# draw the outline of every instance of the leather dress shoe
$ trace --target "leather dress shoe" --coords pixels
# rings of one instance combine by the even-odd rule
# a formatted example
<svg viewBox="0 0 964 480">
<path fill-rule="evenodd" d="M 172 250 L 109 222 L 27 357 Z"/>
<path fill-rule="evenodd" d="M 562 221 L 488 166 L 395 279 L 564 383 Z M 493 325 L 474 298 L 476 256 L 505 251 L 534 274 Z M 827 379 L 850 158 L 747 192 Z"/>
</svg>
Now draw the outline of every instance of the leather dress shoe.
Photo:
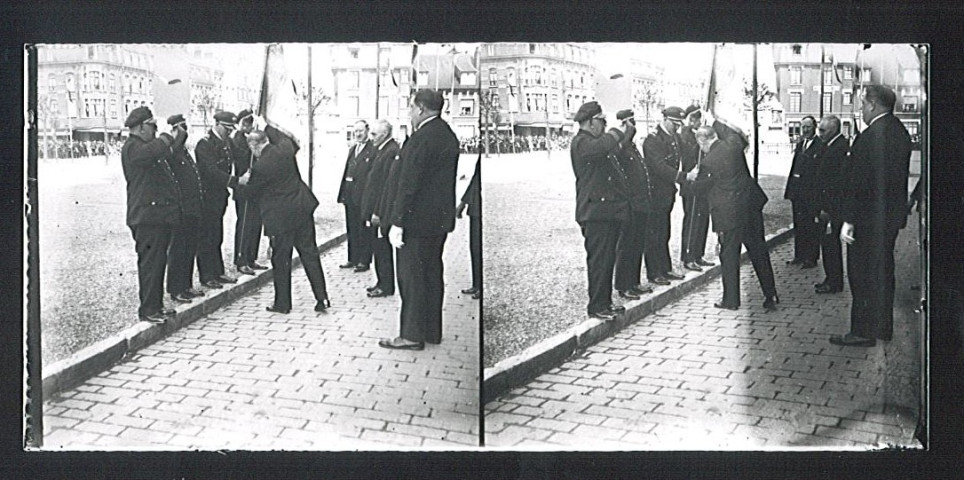
<svg viewBox="0 0 964 480">
<path fill-rule="evenodd" d="M 461 290 L 462 295 L 463 294 L 467 294 L 469 295 L 477 293 L 477 292 L 481 290 L 477 287 L 473 287 Z"/>
<path fill-rule="evenodd" d="M 811 269 L 817 267 L 817 263 L 815 262 L 805 262 L 801 265 L 801 269 Z"/>
<path fill-rule="evenodd" d="M 204 282 L 201 284 L 209 288 L 216 289 L 224 288 L 222 284 L 215 280 L 209 280 L 211 281 Z"/>
<path fill-rule="evenodd" d="M 787 261 L 786 262 L 787 265 L 795 265 L 804 263 L 805 262 L 801 259 L 794 258 L 794 259 Z"/>
<path fill-rule="evenodd" d="M 695 263 L 701 266 L 710 267 L 715 266 L 715 263 L 707 261 L 701 258 L 700 258 L 695 261 Z"/>
<path fill-rule="evenodd" d="M 379 288 L 377 288 L 373 290 L 368 292 L 367 295 L 368 297 L 373 298 L 386 297 L 391 295 L 394 293 L 389 293 Z"/>
<path fill-rule="evenodd" d="M 376 285 L 368 287 L 366 287 L 366 292 L 370 292 L 376 290 L 376 289 L 380 289 L 379 285 L 376 284 Z"/>
<path fill-rule="evenodd" d="M 640 298 L 641 297 L 635 294 L 630 290 L 620 290 L 617 295 L 621 298 L 631 300 L 639 300 Z"/>
<path fill-rule="evenodd" d="M 629 291 L 634 294 L 640 296 L 654 292 L 652 288 L 647 286 L 645 287 L 641 285 L 637 285 L 632 288 Z"/>
<path fill-rule="evenodd" d="M 166 322 L 167 317 L 161 312 L 157 312 L 149 315 L 143 315 L 139 317 L 139 320 L 151 323 L 162 324 Z"/>
<path fill-rule="evenodd" d="M 766 312 L 771 312 L 778 310 L 776 305 L 780 303 L 778 296 L 773 296 L 771 297 L 767 297 L 764 302 L 763 306 Z"/>
<path fill-rule="evenodd" d="M 185 294 L 195 298 L 200 297 L 206 296 L 205 292 L 193 288 L 189 288 L 183 292 Z"/>
<path fill-rule="evenodd" d="M 359 264 L 354 267 L 354 272 L 361 273 L 359 272 L 364 272 L 370 270 L 370 265 L 368 264 Z"/>
<path fill-rule="evenodd" d="M 695 262 L 687 262 L 684 264 L 684 268 L 688 270 L 698 272 L 702 272 L 703 270 L 700 265 L 699 265 Z"/>
<path fill-rule="evenodd" d="M 660 276 L 649 279 L 649 282 L 656 285 L 663 285 L 661 286 L 669 285 L 672 283 L 671 282 L 665 278 L 661 276 Z"/>
<path fill-rule="evenodd" d="M 826 294 L 839 293 L 843 291 L 842 287 L 836 288 L 826 284 L 822 284 L 815 287 L 815 292 L 819 294 Z"/>
<path fill-rule="evenodd" d="M 250 268 L 256 270 L 265 270 L 269 269 L 269 267 L 262 265 L 261 265 L 256 262 L 251 262 L 249 265 Z"/>
<path fill-rule="evenodd" d="M 738 310 L 739 306 L 740 305 L 729 305 L 722 302 L 716 302 L 718 303 L 714 303 L 714 307 L 721 309 L 731 310 L 733 311 Z"/>
<path fill-rule="evenodd" d="M 849 333 L 841 336 L 837 335 L 831 336 L 829 340 L 831 344 L 842 346 L 871 347 L 876 345 L 876 340 L 871 338 L 865 338 L 853 335 Z"/>
<path fill-rule="evenodd" d="M 274 313 L 286 314 L 290 313 L 290 308 L 288 309 L 281 308 L 274 305 L 273 305 L 266 307 L 266 311 Z"/>
<path fill-rule="evenodd" d="M 250 267 L 246 265 L 242 265 L 242 266 L 237 267 L 237 269 L 240 274 L 251 275 L 256 275 L 256 272 Z"/>
<path fill-rule="evenodd" d="M 670 272 L 667 272 L 662 275 L 665 279 L 674 280 L 681 280 L 685 279 L 685 275 L 676 273 L 672 271 L 668 271 Z"/>
<path fill-rule="evenodd" d="M 191 303 L 193 297 L 189 296 L 183 292 L 176 294 L 171 294 L 171 297 L 174 302 L 185 304 L 186 303 Z"/>
<path fill-rule="evenodd" d="M 816 284 L 814 284 L 815 289 L 816 288 L 827 285 L 827 283 L 828 282 L 824 281 Z"/>
<path fill-rule="evenodd" d="M 614 314 L 618 314 L 622 313 L 626 311 L 626 308 L 623 306 L 610 305 L 608 308 L 608 311 L 614 313 Z"/>
<path fill-rule="evenodd" d="M 223 284 L 230 284 L 237 283 L 237 279 L 236 279 L 225 274 L 222 274 L 214 279 Z"/>
<path fill-rule="evenodd" d="M 352 268 L 353 268 L 357 265 L 353 262 L 349 262 L 338 266 L 340 267 L 339 268 L 345 269 Z"/>
<path fill-rule="evenodd" d="M 315 308 L 314 306 L 314 311 L 317 312 L 325 312 L 331 305 L 330 300 L 326 298 L 317 302 Z"/>
<path fill-rule="evenodd" d="M 598 312 L 590 313 L 589 316 L 590 318 L 594 318 L 606 321 L 614 320 L 616 314 L 607 310 Z"/>
<path fill-rule="evenodd" d="M 482 298 L 483 294 L 481 289 L 473 294 L 472 294 L 471 298 L 475 300 L 478 300 Z"/>
<path fill-rule="evenodd" d="M 392 339 L 385 339 L 379 340 L 378 344 L 381 348 L 404 350 L 415 350 L 417 351 L 424 350 L 424 342 L 415 342 L 399 337 Z"/>
</svg>

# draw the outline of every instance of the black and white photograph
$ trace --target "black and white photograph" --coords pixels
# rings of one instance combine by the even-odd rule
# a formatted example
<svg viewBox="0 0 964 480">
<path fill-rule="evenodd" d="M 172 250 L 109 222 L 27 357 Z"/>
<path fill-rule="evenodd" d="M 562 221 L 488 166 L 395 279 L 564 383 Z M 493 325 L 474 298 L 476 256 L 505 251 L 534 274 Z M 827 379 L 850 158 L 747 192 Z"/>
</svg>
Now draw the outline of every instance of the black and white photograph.
<svg viewBox="0 0 964 480">
<path fill-rule="evenodd" d="M 370 43 L 176 44 L 39 44 L 27 54 L 36 55 L 37 142 L 39 321 L 24 322 L 39 348 L 43 388 L 42 431 L 29 432 L 28 446 L 43 451 L 96 450 L 461 450 L 480 445 L 480 380 L 481 248 L 479 184 L 479 45 L 464 43 Z"/>
<path fill-rule="evenodd" d="M 927 293 L 926 221 L 928 46 L 904 44 L 730 43 L 492 43 L 481 46 L 481 83 L 483 143 L 484 278 L 483 339 L 485 446 L 497 450 L 832 450 L 921 449 L 927 440 L 926 317 L 920 307 Z"/>
</svg>

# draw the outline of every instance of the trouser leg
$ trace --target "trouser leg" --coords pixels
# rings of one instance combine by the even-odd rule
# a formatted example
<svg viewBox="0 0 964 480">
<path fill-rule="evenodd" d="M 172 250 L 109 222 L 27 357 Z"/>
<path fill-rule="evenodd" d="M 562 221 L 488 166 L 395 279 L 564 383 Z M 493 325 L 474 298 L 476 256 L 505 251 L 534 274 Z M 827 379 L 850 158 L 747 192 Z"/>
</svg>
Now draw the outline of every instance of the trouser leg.
<svg viewBox="0 0 964 480">
<path fill-rule="evenodd" d="M 473 216 L 469 215 L 470 225 L 470 250 L 472 274 L 473 282 L 471 287 L 481 289 L 483 286 L 482 255 L 482 219 L 480 215 Z"/>
<path fill-rule="evenodd" d="M 618 238 L 616 249 L 615 279 L 614 284 L 616 290 L 623 291 L 628 290 L 640 284 L 640 279 L 643 250 L 645 246 L 645 212 L 631 212 L 630 220 L 624 223 Z"/>
<path fill-rule="evenodd" d="M 294 242 L 294 248 L 297 250 L 316 301 L 321 301 L 328 298 L 326 282 L 320 259 L 313 220 L 310 215 L 304 219 L 302 226 L 295 231 Z"/>
<path fill-rule="evenodd" d="M 139 295 L 140 304 L 138 310 L 140 316 L 150 315 L 163 310 L 163 296 L 165 268 L 167 264 L 167 257 L 172 235 L 172 227 L 168 225 L 140 225 L 131 228 L 138 258 L 138 273 Z"/>
<path fill-rule="evenodd" d="M 374 256 L 374 262 L 377 281 L 376 286 L 383 291 L 390 294 L 395 293 L 395 278 L 394 255 L 394 249 L 386 237 L 377 238 L 378 232 L 378 228 L 373 228 L 372 233 L 376 238 L 372 239 Z"/>
<path fill-rule="evenodd" d="M 585 222 L 582 227 L 585 248 L 587 252 L 587 265 L 589 296 L 587 311 L 591 314 L 606 310 L 612 305 L 612 285 L 616 254 L 615 250 L 621 228 L 621 222 Z"/>
<path fill-rule="evenodd" d="M 172 295 L 181 293 L 192 287 L 193 268 L 198 246 L 198 217 L 192 216 L 184 216 L 179 224 L 173 228 L 172 238 L 168 257 L 167 280 L 167 292 Z"/>
<path fill-rule="evenodd" d="M 294 241 L 294 231 L 287 231 L 270 237 L 270 244 L 272 248 L 271 262 L 273 270 L 273 281 L 275 293 L 274 300 L 274 307 L 285 310 L 290 309 L 292 304 L 291 295 L 291 281 L 292 253 Z"/>
<path fill-rule="evenodd" d="M 768 248 L 766 244 L 762 211 L 752 214 L 743 226 L 743 236 L 742 241 L 746 248 L 755 272 L 758 278 L 764 297 L 772 297 L 777 295 L 774 276 Z"/>
<path fill-rule="evenodd" d="M 441 342 L 442 326 L 442 304 L 444 292 L 442 255 L 446 235 L 428 237 L 406 238 L 402 247 L 397 250 L 399 288 L 402 299 L 402 307 L 400 315 L 401 336 L 407 340 L 437 343 Z"/>
<path fill-rule="evenodd" d="M 830 221 L 830 233 L 826 233 L 826 224 L 822 222 L 821 242 L 822 260 L 825 273 L 825 278 L 824 283 L 830 287 L 836 289 L 843 289 L 843 270 L 842 249 L 841 242 L 839 238 L 842 222 L 837 220 Z"/>
<path fill-rule="evenodd" d="M 720 256 L 722 281 L 723 287 L 723 303 L 729 306 L 740 306 L 740 255 L 743 239 L 743 230 L 742 225 L 727 231 L 720 232 L 719 236 L 721 247 Z"/>
</svg>

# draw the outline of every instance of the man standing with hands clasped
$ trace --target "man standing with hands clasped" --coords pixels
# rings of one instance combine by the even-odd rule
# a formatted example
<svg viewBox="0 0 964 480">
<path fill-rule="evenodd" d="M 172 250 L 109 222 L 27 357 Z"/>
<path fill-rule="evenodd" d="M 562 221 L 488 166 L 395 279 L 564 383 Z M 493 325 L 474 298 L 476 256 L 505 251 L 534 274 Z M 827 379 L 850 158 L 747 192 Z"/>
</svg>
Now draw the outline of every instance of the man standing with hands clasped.
<svg viewBox="0 0 964 480">
<path fill-rule="evenodd" d="M 379 340 L 380 347 L 392 349 L 423 350 L 425 343 L 439 344 L 442 337 L 442 306 L 444 290 L 442 254 L 447 235 L 455 227 L 455 188 L 460 142 L 448 124 L 439 117 L 445 100 L 439 92 L 423 88 L 414 95 L 410 111 L 414 132 L 400 149 L 397 190 L 388 217 L 382 220 L 390 223 L 388 234 L 390 242 L 397 250 L 398 284 L 402 301 L 400 316 L 400 335 L 393 339 Z"/>
<path fill-rule="evenodd" d="M 861 114 L 868 127 L 859 134 L 851 146 L 849 173 L 842 211 L 843 223 L 839 237 L 847 246 L 847 270 L 852 295 L 851 328 L 847 334 L 831 336 L 829 340 L 834 345 L 867 347 L 874 346 L 877 339 L 888 341 L 892 339 L 894 288 L 894 249 L 897 235 L 905 223 L 909 166 L 912 145 L 907 131 L 902 122 L 892 114 L 896 99 L 895 93 L 887 87 L 878 85 L 866 86 L 862 101 Z"/>
<path fill-rule="evenodd" d="M 671 215 L 677 192 L 676 184 L 684 184 L 686 173 L 680 169 L 683 149 L 678 131 L 683 124 L 683 109 L 673 106 L 663 110 L 664 119 L 658 126 L 656 131 L 647 136 L 643 143 L 643 155 L 648 169 L 653 190 L 646 243 L 645 258 L 647 274 L 651 283 L 659 285 L 669 285 L 671 280 L 683 280 L 685 275 L 674 272 L 668 245 L 671 228 Z"/>
</svg>

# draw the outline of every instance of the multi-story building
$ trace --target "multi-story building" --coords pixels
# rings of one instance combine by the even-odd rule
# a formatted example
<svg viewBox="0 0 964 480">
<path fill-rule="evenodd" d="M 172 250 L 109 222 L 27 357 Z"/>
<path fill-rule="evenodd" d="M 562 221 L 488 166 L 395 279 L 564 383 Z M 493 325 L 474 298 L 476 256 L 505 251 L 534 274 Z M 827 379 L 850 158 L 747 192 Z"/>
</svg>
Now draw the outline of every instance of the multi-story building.
<svg viewBox="0 0 964 480">
<path fill-rule="evenodd" d="M 773 55 L 777 81 L 777 95 L 785 110 L 785 119 L 791 141 L 800 135 L 800 121 L 808 115 L 819 119 L 821 111 L 824 115 L 833 114 L 841 118 L 843 135 L 850 136 L 863 127 L 859 105 L 860 85 L 873 83 L 884 84 L 894 89 L 897 97 L 894 114 L 902 120 L 912 136 L 918 136 L 920 121 L 921 73 L 919 60 L 909 47 L 878 45 L 866 50 L 860 45 L 778 44 L 773 46 Z"/>
<path fill-rule="evenodd" d="M 220 58 L 201 45 L 171 44 L 163 45 L 146 45 L 141 47 L 153 57 L 157 79 L 153 92 L 157 106 L 155 116 L 162 117 L 178 113 L 184 114 L 187 119 L 192 139 L 201 138 L 214 123 L 213 115 L 224 108 L 224 73 L 220 63 Z"/>
<path fill-rule="evenodd" d="M 573 116 L 582 104 L 595 98 L 594 86 L 597 70 L 594 64 L 593 48 L 589 45 L 568 43 L 490 43 L 481 47 L 481 90 L 489 112 L 482 120 L 484 127 L 492 131 L 511 132 L 521 135 L 543 135 L 562 132 L 571 128 Z"/>
<path fill-rule="evenodd" d="M 38 48 L 38 80 L 39 122 L 45 130 L 41 135 L 49 134 L 58 139 L 79 141 L 117 139 L 126 131 L 123 124 L 129 111 L 141 105 L 153 106 L 154 63 L 152 56 L 136 45 L 95 45 L 43 45 Z"/>
<path fill-rule="evenodd" d="M 441 115 L 450 125 L 460 139 L 470 139 L 479 135 L 479 80 L 476 51 L 462 52 L 451 50 L 439 53 L 419 55 L 416 61 L 416 88 L 428 88 L 441 91 L 446 100 Z"/>
</svg>

